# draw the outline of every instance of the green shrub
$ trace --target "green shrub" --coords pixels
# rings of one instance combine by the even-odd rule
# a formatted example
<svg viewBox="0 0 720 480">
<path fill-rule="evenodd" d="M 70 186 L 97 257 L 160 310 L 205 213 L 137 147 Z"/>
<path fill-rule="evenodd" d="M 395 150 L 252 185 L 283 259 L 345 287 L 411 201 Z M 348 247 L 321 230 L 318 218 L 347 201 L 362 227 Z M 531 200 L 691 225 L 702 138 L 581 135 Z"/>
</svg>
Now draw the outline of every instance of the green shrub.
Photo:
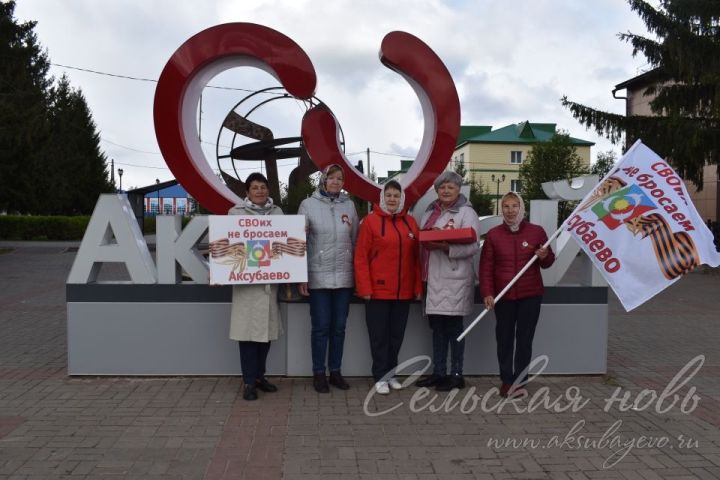
<svg viewBox="0 0 720 480">
<path fill-rule="evenodd" d="M 6 215 L 0 217 L 0 240 L 22 240 L 26 241 L 49 240 L 65 241 L 82 239 L 89 222 L 90 216 L 34 216 Z M 144 217 L 144 235 L 156 233 L 155 222 L 155 217 Z M 190 217 L 182 217 L 182 223 L 183 227 L 190 221 Z"/>
<path fill-rule="evenodd" d="M 156 232 L 156 224 L 155 217 L 153 216 L 146 216 L 148 217 L 144 217 L 144 229 L 143 233 L 146 235 L 151 234 L 155 234 Z"/>
<path fill-rule="evenodd" d="M 155 216 L 146 216 L 144 219 L 144 235 L 155 234 L 156 232 L 156 221 Z M 183 216 L 181 221 L 183 229 L 192 219 L 192 217 Z"/>
<path fill-rule="evenodd" d="M 0 238 L 7 240 L 81 240 L 89 222 L 89 216 L 9 216 L 0 216 Z"/>
</svg>

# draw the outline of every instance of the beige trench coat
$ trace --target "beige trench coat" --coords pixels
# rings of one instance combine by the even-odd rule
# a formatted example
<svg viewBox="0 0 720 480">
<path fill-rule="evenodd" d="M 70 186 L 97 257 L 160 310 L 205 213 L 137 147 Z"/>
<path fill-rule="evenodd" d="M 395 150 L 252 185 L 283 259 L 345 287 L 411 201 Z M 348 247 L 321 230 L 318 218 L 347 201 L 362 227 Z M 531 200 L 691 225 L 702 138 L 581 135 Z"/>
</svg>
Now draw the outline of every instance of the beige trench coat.
<svg viewBox="0 0 720 480">
<path fill-rule="evenodd" d="M 277 284 L 267 284 L 263 285 L 233 285 L 232 303 L 229 338 L 238 341 L 266 342 L 276 340 L 282 332 L 282 327 L 279 316 L 279 309 L 277 299 Z M 256 215 L 257 212 L 244 208 L 241 204 L 229 209 L 228 215 Z M 283 215 L 282 211 L 278 206 L 274 206 L 267 215 Z"/>
</svg>

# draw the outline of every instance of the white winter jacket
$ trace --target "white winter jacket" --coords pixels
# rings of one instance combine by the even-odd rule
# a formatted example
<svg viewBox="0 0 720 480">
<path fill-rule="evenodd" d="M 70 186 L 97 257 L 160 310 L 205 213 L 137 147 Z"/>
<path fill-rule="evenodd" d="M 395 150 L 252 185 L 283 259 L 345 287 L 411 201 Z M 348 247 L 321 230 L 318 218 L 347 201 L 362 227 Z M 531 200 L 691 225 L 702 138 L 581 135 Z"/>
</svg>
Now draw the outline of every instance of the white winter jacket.
<svg viewBox="0 0 720 480">
<path fill-rule="evenodd" d="M 305 215 L 308 230 L 307 237 L 308 271 L 308 289 L 318 289 L 350 288 L 354 286 L 353 251 L 358 229 L 358 216 L 353 201 L 343 193 L 335 199 L 322 195 L 317 189 L 313 195 L 302 202 L 299 208 L 298 214 Z"/>
<path fill-rule="evenodd" d="M 437 249 L 429 251 L 427 285 L 427 292 L 425 302 L 425 314 L 463 316 L 471 313 L 474 301 L 474 294 L 475 272 L 474 257 L 479 251 L 479 241 L 468 244 L 450 244 L 448 252 Z M 463 195 L 454 206 L 443 212 L 435 223 L 433 227 L 443 228 L 452 218 L 455 229 L 469 227 L 474 228 L 478 239 L 480 226 L 478 216 Z M 422 229 L 431 214 L 436 202 L 432 202 L 424 214 L 420 224 Z"/>
</svg>

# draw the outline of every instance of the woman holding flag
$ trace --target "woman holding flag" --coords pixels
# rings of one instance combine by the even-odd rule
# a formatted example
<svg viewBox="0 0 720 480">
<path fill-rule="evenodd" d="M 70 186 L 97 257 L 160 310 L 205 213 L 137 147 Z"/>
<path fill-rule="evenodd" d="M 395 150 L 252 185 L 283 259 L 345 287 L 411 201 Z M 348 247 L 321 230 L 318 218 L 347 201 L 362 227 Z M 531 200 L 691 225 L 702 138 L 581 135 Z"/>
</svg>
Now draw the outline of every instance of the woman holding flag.
<svg viewBox="0 0 720 480">
<path fill-rule="evenodd" d="M 525 211 L 523 199 L 517 192 L 509 192 L 502 197 L 501 204 L 503 223 L 489 230 L 481 251 L 479 275 L 481 295 L 486 308 L 495 310 L 497 351 L 501 380 L 500 395 L 504 397 L 520 395 L 524 392 L 518 387 L 524 385 L 527 380 L 527 370 L 532 354 L 532 345 L 539 316 L 544 289 L 540 268 L 548 268 L 553 264 L 555 257 L 551 249 L 543 247 L 548 238 L 543 228 L 524 219 Z M 537 256 L 539 261 L 535 262 L 496 304 L 494 299 L 533 257 Z M 524 378 L 518 378 L 524 372 Z"/>
</svg>

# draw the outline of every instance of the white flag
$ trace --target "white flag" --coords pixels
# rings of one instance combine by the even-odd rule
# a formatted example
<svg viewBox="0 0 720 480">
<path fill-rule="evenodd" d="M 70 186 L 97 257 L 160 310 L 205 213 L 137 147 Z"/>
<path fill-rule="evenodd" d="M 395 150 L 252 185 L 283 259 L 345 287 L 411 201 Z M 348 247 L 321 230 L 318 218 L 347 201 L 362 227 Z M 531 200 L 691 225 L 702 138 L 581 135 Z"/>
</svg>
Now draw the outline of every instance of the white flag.
<svg viewBox="0 0 720 480">
<path fill-rule="evenodd" d="M 681 179 L 668 163 L 638 140 L 626 153 L 612 170 L 591 193 L 587 195 L 563 225 L 572 235 L 606 279 L 627 311 L 634 309 L 679 279 L 698 265 L 705 264 L 716 267 L 720 264 L 720 255 L 715 248 L 712 234 L 698 214 Z"/>
</svg>

